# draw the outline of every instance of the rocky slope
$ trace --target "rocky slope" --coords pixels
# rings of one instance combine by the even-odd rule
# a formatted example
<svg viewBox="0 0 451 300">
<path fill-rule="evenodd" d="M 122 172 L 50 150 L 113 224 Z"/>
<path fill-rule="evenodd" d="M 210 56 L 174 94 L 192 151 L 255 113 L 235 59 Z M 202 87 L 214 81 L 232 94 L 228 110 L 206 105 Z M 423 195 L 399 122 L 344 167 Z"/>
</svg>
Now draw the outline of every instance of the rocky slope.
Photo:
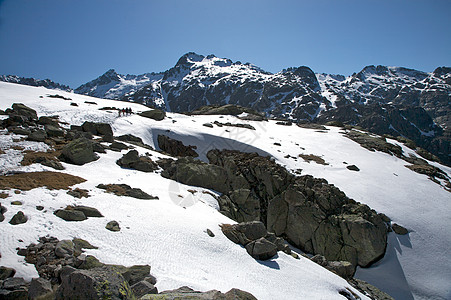
<svg viewBox="0 0 451 300">
<path fill-rule="evenodd" d="M 40 79 L 19 77 L 14 75 L 0 75 L 0 81 L 1 81 L 20 84 L 39 87 L 39 86 L 51 89 L 54 89 L 66 91 L 70 92 L 72 90 L 69 86 L 57 83 L 54 82 L 49 79 L 39 80 Z"/>
<path fill-rule="evenodd" d="M 450 129 L 451 69 L 444 67 L 437 68 L 434 72 L 428 73 L 400 67 L 368 66 L 358 73 L 348 77 L 340 75 L 316 74 L 308 67 L 289 68 L 275 74 L 270 73 L 248 63 L 235 62 L 212 55 L 206 57 L 191 52 L 182 56 L 174 67 L 164 72 L 139 75 L 122 75 L 110 70 L 98 78 L 77 88 L 74 92 L 93 96 L 134 102 L 175 112 L 189 112 L 205 105 L 215 105 L 236 104 L 265 113 L 268 117 L 283 118 L 294 121 L 326 123 L 330 121 L 338 121 L 346 124 L 357 125 L 376 133 L 407 137 L 420 146 L 435 154 L 446 164 L 450 165 L 449 146 L 451 136 Z"/>
</svg>

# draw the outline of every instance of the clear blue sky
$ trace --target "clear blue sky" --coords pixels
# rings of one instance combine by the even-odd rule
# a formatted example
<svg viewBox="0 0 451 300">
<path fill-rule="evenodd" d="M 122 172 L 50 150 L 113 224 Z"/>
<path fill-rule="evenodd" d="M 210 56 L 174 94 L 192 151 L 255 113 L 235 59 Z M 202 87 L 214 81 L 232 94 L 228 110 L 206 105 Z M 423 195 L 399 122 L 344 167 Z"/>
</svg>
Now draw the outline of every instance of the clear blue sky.
<svg viewBox="0 0 451 300">
<path fill-rule="evenodd" d="M 175 65 L 180 56 L 191 51 L 204 55 L 213 54 L 236 61 L 249 62 L 274 73 L 284 68 L 305 65 L 317 72 L 349 75 L 360 70 L 367 65 L 403 66 L 430 72 L 439 66 L 451 66 L 451 0 L 445 0 L 313 0 L 309 1 L 297 0 L 160 0 L 0 0 L 0 74 L 12 74 L 27 77 L 48 78 L 75 88 L 113 68 L 120 73 L 138 74 L 163 71 Z"/>
</svg>

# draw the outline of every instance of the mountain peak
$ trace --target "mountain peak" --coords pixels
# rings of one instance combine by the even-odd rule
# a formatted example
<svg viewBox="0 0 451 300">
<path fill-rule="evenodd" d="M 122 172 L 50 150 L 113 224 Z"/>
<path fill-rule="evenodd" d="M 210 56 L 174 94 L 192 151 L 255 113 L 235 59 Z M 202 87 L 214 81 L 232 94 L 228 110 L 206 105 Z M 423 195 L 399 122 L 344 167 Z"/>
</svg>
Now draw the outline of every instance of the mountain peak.
<svg viewBox="0 0 451 300">
<path fill-rule="evenodd" d="M 202 61 L 205 57 L 205 56 L 197 54 L 198 53 L 193 52 L 189 52 L 185 54 L 178 60 L 176 66 L 187 65 L 192 65 L 193 63 Z"/>
</svg>

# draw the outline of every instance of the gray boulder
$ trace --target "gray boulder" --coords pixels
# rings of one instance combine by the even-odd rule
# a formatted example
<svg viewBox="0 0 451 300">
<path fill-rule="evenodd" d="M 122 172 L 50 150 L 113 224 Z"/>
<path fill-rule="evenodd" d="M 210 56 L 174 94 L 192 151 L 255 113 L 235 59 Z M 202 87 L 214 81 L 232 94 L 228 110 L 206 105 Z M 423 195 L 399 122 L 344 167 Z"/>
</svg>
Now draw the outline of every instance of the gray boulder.
<svg viewBox="0 0 451 300">
<path fill-rule="evenodd" d="M 266 260 L 274 256 L 277 252 L 277 246 L 269 241 L 263 237 L 251 242 L 246 245 L 246 249 L 249 255 L 250 255 L 254 258 L 260 260 Z"/>
<path fill-rule="evenodd" d="M 74 254 L 75 248 L 74 243 L 70 240 L 62 240 L 57 243 L 54 251 L 56 256 L 60 258 L 63 258 L 72 256 Z"/>
<path fill-rule="evenodd" d="M 121 230 L 118 222 L 113 220 L 113 221 L 108 222 L 105 228 L 108 230 L 115 232 L 119 231 Z"/>
<path fill-rule="evenodd" d="M 45 297 L 49 298 L 53 298 L 52 295 L 53 291 L 51 283 L 47 280 L 43 278 L 33 278 L 31 281 L 28 292 L 28 296 L 30 300 L 45 299 Z"/>
<path fill-rule="evenodd" d="M 147 281 L 143 281 L 140 281 L 131 286 L 131 288 L 136 297 L 140 298 L 141 297 L 147 294 L 157 294 L 158 292 L 157 288 L 153 285 Z"/>
<path fill-rule="evenodd" d="M 6 279 L 14 276 L 16 272 L 15 269 L 3 266 L 0 266 L 0 280 L 4 280 Z"/>
<path fill-rule="evenodd" d="M 164 119 L 166 115 L 167 114 L 163 111 L 158 109 L 154 109 L 150 110 L 139 113 L 140 116 L 152 119 L 158 121 L 160 121 Z"/>
<path fill-rule="evenodd" d="M 82 221 L 87 219 L 83 212 L 77 210 L 71 209 L 59 209 L 55 211 L 54 214 L 55 215 L 61 218 L 66 221 Z"/>
<path fill-rule="evenodd" d="M 408 230 L 404 227 L 396 223 L 393 223 L 391 227 L 396 234 L 402 235 L 406 235 L 408 232 Z"/>
<path fill-rule="evenodd" d="M 83 165 L 83 164 L 97 160 L 99 157 L 94 153 L 93 148 L 92 141 L 85 138 L 80 138 L 75 140 L 74 140 L 67 145 L 62 149 L 61 159 L 69 163 L 77 165 Z"/>
<path fill-rule="evenodd" d="M 64 136 L 65 133 L 63 129 L 58 126 L 52 125 L 45 125 L 45 131 L 47 135 L 47 136 L 52 137 L 60 137 Z"/>
<path fill-rule="evenodd" d="M 144 172 L 152 172 L 158 169 L 158 165 L 154 162 L 149 157 L 145 156 L 139 156 L 139 154 L 137 150 L 131 150 L 120 158 L 116 163 L 118 165 L 125 168 L 129 168 Z"/>
<path fill-rule="evenodd" d="M 28 217 L 21 211 L 20 211 L 16 213 L 9 222 L 10 224 L 15 225 L 26 223 L 28 221 Z"/>
<path fill-rule="evenodd" d="M 27 139 L 31 141 L 42 142 L 44 142 L 45 141 L 47 137 L 47 133 L 43 130 L 39 129 L 34 131 L 29 134 Z"/>
<path fill-rule="evenodd" d="M 78 205 L 77 206 L 73 206 L 73 209 L 79 211 L 80 211 L 87 217 L 103 217 L 103 215 L 95 208 L 86 206 Z"/>
<path fill-rule="evenodd" d="M 102 136 L 107 135 L 113 135 L 113 132 L 111 127 L 110 124 L 104 123 L 98 123 L 86 121 L 81 126 L 83 131 L 88 132 L 94 135 L 98 135 Z"/>
<path fill-rule="evenodd" d="M 37 114 L 35 110 L 29 107 L 28 107 L 21 103 L 14 103 L 12 106 L 12 108 L 13 112 L 19 115 L 27 117 L 30 120 L 36 120 L 38 119 Z"/>
<path fill-rule="evenodd" d="M 11 300 L 27 300 L 28 298 L 28 283 L 22 278 L 15 277 L 11 277 L 4 280 L 2 285 L 0 288 L 0 299 Z"/>
<path fill-rule="evenodd" d="M 134 296 L 128 283 L 120 273 L 112 266 L 104 266 L 95 268 L 87 270 L 73 270 L 68 274 L 64 274 L 61 278 L 61 284 L 56 293 L 56 299 L 109 299 L 115 300 L 124 299 L 133 299 Z"/>
</svg>

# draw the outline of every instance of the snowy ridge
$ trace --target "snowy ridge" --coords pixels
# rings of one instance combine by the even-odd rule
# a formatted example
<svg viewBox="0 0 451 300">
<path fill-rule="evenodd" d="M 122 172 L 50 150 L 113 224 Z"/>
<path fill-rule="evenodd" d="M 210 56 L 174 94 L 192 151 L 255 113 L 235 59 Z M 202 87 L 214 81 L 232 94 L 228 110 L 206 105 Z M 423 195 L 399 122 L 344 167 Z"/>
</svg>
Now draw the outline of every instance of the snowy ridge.
<svg viewBox="0 0 451 300">
<path fill-rule="evenodd" d="M 302 257 L 298 261 L 283 253 L 266 263 L 260 263 L 251 258 L 243 248 L 226 239 L 219 230 L 218 224 L 234 222 L 218 212 L 214 198 L 200 191 L 204 189 L 184 185 L 161 177 L 158 173 L 144 173 L 119 167 L 114 162 L 124 154 L 107 150 L 97 161 L 81 166 L 65 164 L 65 172 L 83 177 L 88 181 L 75 186 L 90 190 L 91 197 L 86 199 L 74 199 L 61 190 L 36 189 L 16 194 L 10 190 L 5 191 L 10 198 L 0 200 L 8 209 L 5 221 L 0 223 L 1 236 L 0 240 L 1 264 L 17 268 L 19 276 L 36 277 L 34 267 L 23 262 L 23 258 L 16 255 L 15 249 L 36 241 L 39 236 L 48 234 L 61 238 L 82 237 L 100 248 L 88 252 L 106 263 L 130 265 L 137 264 L 151 264 L 153 273 L 157 278 L 159 290 L 172 289 L 185 284 L 198 290 L 239 288 L 251 292 L 259 299 L 344 299 L 337 292 L 344 288 L 351 288 L 346 281 Z M 221 117 L 220 122 L 248 123 L 257 129 L 215 127 L 210 129 L 201 124 L 218 120 L 219 116 L 190 116 L 168 113 L 168 117 L 159 122 L 135 115 L 118 118 L 116 113 L 97 109 L 101 107 L 131 107 L 136 112 L 148 109 L 138 104 L 120 102 L 61 92 L 80 106 L 71 106 L 68 101 L 46 97 L 52 90 L 0 82 L 0 109 L 6 109 L 19 99 L 42 115 L 59 115 L 61 121 L 76 125 L 89 121 L 106 122 L 112 125 L 115 135 L 131 133 L 142 138 L 145 143 L 156 147 L 156 137 L 159 132 L 170 130 L 172 137 L 197 147 L 201 159 L 205 159 L 205 153 L 212 148 L 257 151 L 271 155 L 280 164 L 294 172 L 301 168 L 303 173 L 326 179 L 342 190 L 350 197 L 390 217 L 393 221 L 406 227 L 410 231 L 406 237 L 390 233 L 387 252 L 384 258 L 368 269 L 358 269 L 356 277 L 370 282 L 398 299 L 446 299 L 450 297 L 451 258 L 448 254 L 451 241 L 449 192 L 423 175 L 416 173 L 405 167 L 406 161 L 381 152 L 370 152 L 344 136 L 342 130 L 336 127 L 328 127 L 326 132 L 292 126 L 277 125 L 275 121 L 263 122 L 239 120 L 231 116 Z M 89 205 L 98 208 L 106 217 L 101 219 L 92 218 L 76 224 L 63 221 L 52 214 L 53 210 L 69 204 Z M 105 194 L 94 186 L 100 183 L 126 183 L 159 197 L 159 201 L 145 201 Z M 18 165 L 19 154 L 9 150 L 0 155 L 1 166 L 8 170 L 36 171 L 49 169 L 38 164 L 24 167 Z M 31 217 L 27 223 L 14 226 L 6 223 L 20 209 Z M 314 154 L 323 158 L 329 165 L 310 163 L 297 158 L 299 154 Z M 117 233 L 103 230 L 106 220 L 118 220 L 124 229 Z M 5 150 L 12 141 L 3 131 L 0 135 L 0 147 Z M 401 146 L 405 154 L 417 157 L 416 153 L 398 142 L 389 140 Z M 343 162 L 358 165 L 360 172 L 349 171 Z M 445 171 L 451 177 L 451 169 L 433 162 L 429 162 Z M 25 203 L 21 207 L 8 205 L 13 199 Z M 46 206 L 47 213 L 36 212 L 35 205 Z M 217 236 L 211 239 L 204 231 L 209 227 Z M 165 156 L 158 152 L 151 151 L 153 160 Z M 177 204 L 180 198 L 187 203 L 185 209 Z M 141 154 L 149 149 L 137 148 Z M 96 102 L 97 106 L 85 103 L 85 101 Z M 40 147 L 37 142 L 29 147 Z M 187 190 L 198 190 L 194 195 Z M 367 297 L 356 292 L 363 300 Z"/>
</svg>

